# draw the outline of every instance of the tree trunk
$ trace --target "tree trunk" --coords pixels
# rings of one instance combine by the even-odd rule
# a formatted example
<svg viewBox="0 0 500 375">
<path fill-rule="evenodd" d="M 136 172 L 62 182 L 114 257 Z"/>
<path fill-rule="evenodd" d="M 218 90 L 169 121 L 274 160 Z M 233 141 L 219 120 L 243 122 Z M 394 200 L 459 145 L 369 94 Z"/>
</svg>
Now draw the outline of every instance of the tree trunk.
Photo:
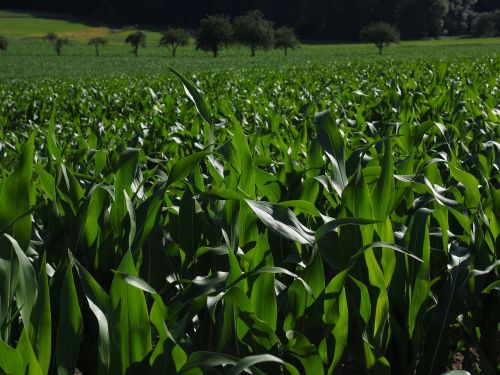
<svg viewBox="0 0 500 375">
<path fill-rule="evenodd" d="M 255 47 L 253 43 L 251 45 L 251 56 L 254 57 L 255 55 Z"/>
<path fill-rule="evenodd" d="M 218 54 L 218 48 L 216 47 L 212 47 L 213 57 L 216 58 Z"/>
<path fill-rule="evenodd" d="M 96 57 L 97 56 L 99 56 L 99 53 L 98 46 L 95 46 Z"/>
<path fill-rule="evenodd" d="M 176 56 L 176 48 L 178 47 L 173 46 L 172 49 L 172 57 L 175 58 Z"/>
<path fill-rule="evenodd" d="M 138 46 L 137 44 L 134 48 L 133 52 L 134 51 L 135 58 L 136 57 L 138 56 Z"/>
<path fill-rule="evenodd" d="M 379 47 L 379 55 L 382 55 L 382 48 L 384 47 Z"/>
<path fill-rule="evenodd" d="M 285 46 L 284 51 L 284 55 L 287 56 L 287 49 Z"/>
</svg>

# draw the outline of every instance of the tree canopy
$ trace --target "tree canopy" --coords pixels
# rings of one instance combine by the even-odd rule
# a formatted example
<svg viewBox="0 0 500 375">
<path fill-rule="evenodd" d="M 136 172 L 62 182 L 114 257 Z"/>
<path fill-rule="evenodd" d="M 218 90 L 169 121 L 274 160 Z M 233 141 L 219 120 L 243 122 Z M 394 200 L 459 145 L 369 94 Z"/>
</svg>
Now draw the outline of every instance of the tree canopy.
<svg viewBox="0 0 500 375">
<path fill-rule="evenodd" d="M 107 44 L 107 43 L 106 39 L 99 37 L 94 37 L 90 39 L 88 43 L 89 46 L 94 46 L 95 48 L 96 56 L 99 56 L 99 48 Z"/>
<path fill-rule="evenodd" d="M 285 55 L 287 55 L 287 49 L 293 49 L 297 48 L 300 44 L 295 34 L 294 30 L 288 27 L 280 27 L 275 30 L 274 35 L 274 47 L 277 49 L 283 49 Z"/>
<path fill-rule="evenodd" d="M 399 33 L 394 27 L 389 24 L 382 22 L 377 22 L 379 23 L 374 23 L 367 26 L 362 29 L 360 35 L 360 39 L 367 42 L 373 43 L 379 50 L 379 54 L 382 54 L 382 49 L 390 44 L 399 42 Z"/>
<path fill-rule="evenodd" d="M 62 47 L 65 45 L 70 45 L 70 41 L 66 38 L 60 37 L 56 34 L 53 32 L 49 32 L 49 33 L 45 35 L 43 39 L 44 39 L 52 43 L 54 47 L 55 51 L 58 56 L 60 56 L 62 51 Z"/>
<path fill-rule="evenodd" d="M 232 41 L 233 33 L 233 29 L 230 20 L 227 16 L 217 15 L 210 15 L 212 16 L 207 16 L 201 20 L 197 37 L 197 49 L 212 52 L 214 57 L 217 57 L 218 53 L 222 46 L 226 45 Z"/>
<path fill-rule="evenodd" d="M 186 30 L 179 28 L 169 28 L 163 33 L 158 45 L 169 48 L 173 57 L 177 56 L 176 55 L 177 48 L 181 46 L 186 46 L 189 42 L 189 34 Z"/>
<path fill-rule="evenodd" d="M 135 31 L 135 32 L 128 35 L 125 41 L 126 44 L 130 44 L 132 46 L 132 50 L 133 54 L 137 57 L 138 55 L 138 51 L 139 47 L 145 47 L 146 43 L 146 35 L 141 31 Z"/>
<path fill-rule="evenodd" d="M 269 21 L 265 19 L 263 13 L 258 10 L 251 10 L 244 15 L 237 18 L 234 24 L 234 34 L 237 41 L 244 45 L 249 47 L 251 51 L 251 56 L 255 56 L 255 51 L 260 48 L 264 49 L 268 49 L 274 45 L 274 36 L 273 25 Z"/>
</svg>

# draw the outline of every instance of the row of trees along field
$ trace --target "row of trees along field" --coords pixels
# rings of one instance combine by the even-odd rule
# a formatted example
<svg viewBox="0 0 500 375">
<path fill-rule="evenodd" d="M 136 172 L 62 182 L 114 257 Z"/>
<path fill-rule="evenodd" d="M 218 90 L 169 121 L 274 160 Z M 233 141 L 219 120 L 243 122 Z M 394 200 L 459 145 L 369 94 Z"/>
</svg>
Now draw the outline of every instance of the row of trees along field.
<svg viewBox="0 0 500 375">
<path fill-rule="evenodd" d="M 92 17 L 100 21 L 144 25 L 159 25 L 166 24 L 191 29 L 195 28 L 207 14 L 226 14 L 232 18 L 253 9 L 260 9 L 266 17 L 277 25 L 286 25 L 294 28 L 300 37 L 327 40 L 356 40 L 363 26 L 380 20 L 394 25 L 401 31 L 402 38 L 416 38 L 449 35 L 477 34 L 482 35 L 500 34 L 500 0 L 307 0 L 219 0 L 215 1 L 197 0 L 143 0 L 139 2 L 132 0 L 46 0 L 42 2 L 35 0 L 3 0 L 5 7 L 52 11 Z"/>
<path fill-rule="evenodd" d="M 297 48 L 300 44 L 292 28 L 284 27 L 274 28 L 272 23 L 264 18 L 263 14 L 257 10 L 253 10 L 237 18 L 232 23 L 228 16 L 219 15 L 207 16 L 201 20 L 199 29 L 195 36 L 197 49 L 205 51 L 212 52 L 216 58 L 221 47 L 236 43 L 246 46 L 250 49 L 251 56 L 255 56 L 256 50 L 261 49 L 267 50 L 271 48 L 282 49 L 287 56 L 287 50 Z M 180 28 L 168 28 L 162 35 L 158 45 L 169 49 L 172 57 L 176 56 L 177 48 L 188 45 L 192 36 L 187 30 Z M 133 55 L 138 56 L 139 48 L 146 46 L 146 34 L 138 30 L 125 37 L 125 44 L 131 45 Z M 58 36 L 52 32 L 43 37 L 47 41 L 51 42 L 57 55 L 61 54 L 63 46 L 71 44 L 69 39 Z M 100 37 L 93 37 L 88 41 L 88 45 L 94 47 L 96 55 L 99 56 L 99 49 L 107 44 L 107 40 Z M 0 35 L 0 50 L 6 50 L 9 42 Z"/>
<path fill-rule="evenodd" d="M 272 47 L 283 50 L 286 57 L 288 50 L 297 48 L 300 44 L 292 28 L 284 27 L 274 29 L 271 22 L 265 19 L 260 11 L 254 10 L 238 18 L 232 24 L 227 16 L 216 15 L 212 16 L 207 16 L 201 21 L 199 30 L 196 36 L 196 49 L 212 52 L 214 57 L 217 57 L 220 48 L 236 42 L 249 47 L 253 57 L 257 49 L 268 49 Z M 362 41 L 373 43 L 379 49 L 380 55 L 384 47 L 392 43 L 398 43 L 400 34 L 393 26 L 383 22 L 378 22 L 366 26 L 361 30 L 360 37 Z M 169 49 L 174 59 L 178 48 L 189 44 L 191 37 L 190 33 L 184 29 L 178 28 L 169 28 L 163 33 L 158 45 Z M 132 52 L 137 58 L 139 49 L 146 46 L 146 34 L 138 30 L 126 36 L 125 44 L 131 44 Z M 71 45 L 69 39 L 58 36 L 52 32 L 43 38 L 52 43 L 57 55 L 61 55 L 62 47 L 66 45 Z M 94 47 L 98 57 L 100 48 L 107 44 L 107 40 L 100 37 L 91 37 L 87 45 Z M 6 50 L 9 44 L 4 36 L 0 36 L 0 50 Z"/>
</svg>

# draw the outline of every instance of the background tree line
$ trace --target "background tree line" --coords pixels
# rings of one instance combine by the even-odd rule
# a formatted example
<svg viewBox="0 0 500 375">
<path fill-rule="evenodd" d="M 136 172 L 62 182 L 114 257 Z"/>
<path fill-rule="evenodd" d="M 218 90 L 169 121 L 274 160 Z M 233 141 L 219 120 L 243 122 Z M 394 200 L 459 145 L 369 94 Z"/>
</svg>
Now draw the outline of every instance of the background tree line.
<svg viewBox="0 0 500 375">
<path fill-rule="evenodd" d="M 494 0 L 210 0 L 64 0 L 0 0 L 0 7 L 57 12 L 94 17 L 97 21 L 125 24 L 169 26 L 196 29 L 204 16 L 210 14 L 225 14 L 231 17 L 237 17 L 252 9 L 258 9 L 276 25 L 293 27 L 301 38 L 323 40 L 357 40 L 362 27 L 373 22 L 383 21 L 392 24 L 400 30 L 402 39 L 466 34 L 487 35 L 500 34 L 500 0 Z"/>
</svg>

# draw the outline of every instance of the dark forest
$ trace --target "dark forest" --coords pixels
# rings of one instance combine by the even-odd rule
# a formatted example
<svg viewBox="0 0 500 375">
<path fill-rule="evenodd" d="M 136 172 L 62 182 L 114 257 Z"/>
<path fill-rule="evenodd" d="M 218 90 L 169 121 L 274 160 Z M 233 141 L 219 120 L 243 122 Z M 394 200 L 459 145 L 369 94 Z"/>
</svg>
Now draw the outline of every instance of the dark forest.
<svg viewBox="0 0 500 375">
<path fill-rule="evenodd" d="M 232 17 L 240 15 L 251 9 L 260 9 L 275 25 L 293 27 L 301 38 L 330 41 L 340 41 L 357 40 L 361 27 L 372 22 L 383 21 L 390 23 L 398 28 L 405 39 L 472 34 L 483 16 L 500 18 L 500 0 L 313 0 L 141 0 L 44 0 L 4 0 L 0 2 L 2 8 L 28 9 L 35 11 L 45 11 L 89 17 L 97 22 L 156 27 L 161 29 L 170 26 L 196 29 L 201 18 L 208 14 L 225 14 Z"/>
</svg>

